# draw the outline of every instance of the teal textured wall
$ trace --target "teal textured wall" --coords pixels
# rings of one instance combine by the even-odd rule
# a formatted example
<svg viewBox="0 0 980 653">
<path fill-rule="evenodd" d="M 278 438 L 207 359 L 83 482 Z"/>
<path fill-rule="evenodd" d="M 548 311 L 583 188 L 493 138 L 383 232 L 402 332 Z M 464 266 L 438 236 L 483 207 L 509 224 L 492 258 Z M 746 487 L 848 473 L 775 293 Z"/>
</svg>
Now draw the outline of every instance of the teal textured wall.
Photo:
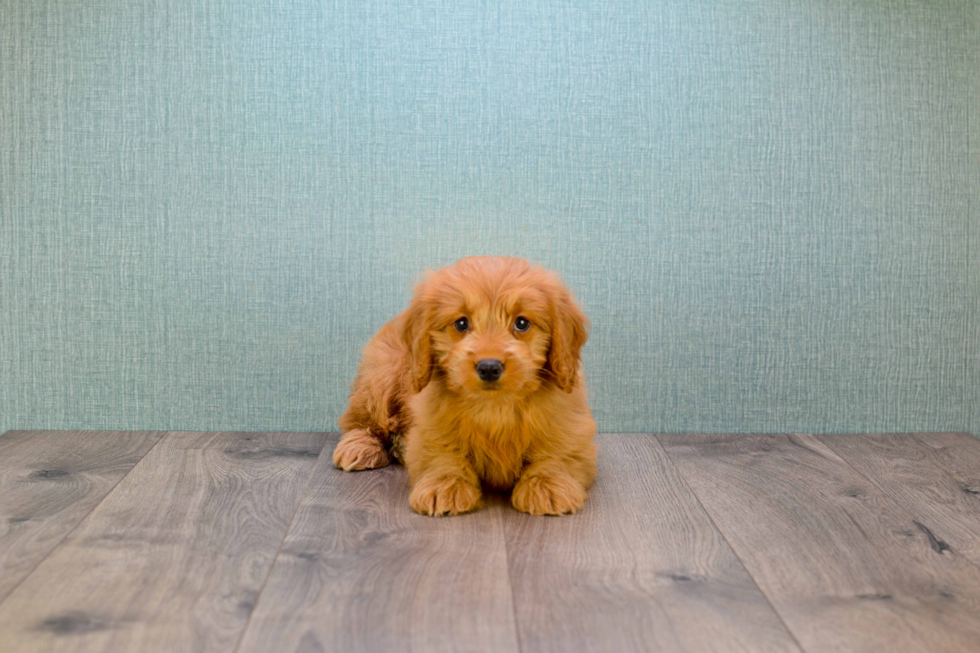
<svg viewBox="0 0 980 653">
<path fill-rule="evenodd" d="M 8 1 L 0 11 L 0 428 L 334 430 L 363 345 L 377 328 L 404 306 L 419 272 L 476 252 L 525 256 L 561 272 L 594 321 L 585 356 L 594 412 L 604 431 L 818 431 L 965 430 L 980 434 L 980 265 L 980 2 L 812 0 L 613 2 L 333 2 L 273 0 Z"/>
</svg>

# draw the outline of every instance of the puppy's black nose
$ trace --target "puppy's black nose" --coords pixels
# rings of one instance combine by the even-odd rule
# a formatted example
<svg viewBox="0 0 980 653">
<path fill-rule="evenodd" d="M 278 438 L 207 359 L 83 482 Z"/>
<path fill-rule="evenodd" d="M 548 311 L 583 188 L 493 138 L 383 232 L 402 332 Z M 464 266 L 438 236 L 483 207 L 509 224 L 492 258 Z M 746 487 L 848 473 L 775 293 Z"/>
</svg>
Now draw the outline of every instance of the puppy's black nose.
<svg viewBox="0 0 980 653">
<path fill-rule="evenodd" d="M 484 381 L 490 382 L 498 380 L 502 374 L 504 368 L 503 364 L 500 360 L 492 359 L 483 359 L 478 362 L 476 366 L 476 371 L 479 377 Z"/>
</svg>

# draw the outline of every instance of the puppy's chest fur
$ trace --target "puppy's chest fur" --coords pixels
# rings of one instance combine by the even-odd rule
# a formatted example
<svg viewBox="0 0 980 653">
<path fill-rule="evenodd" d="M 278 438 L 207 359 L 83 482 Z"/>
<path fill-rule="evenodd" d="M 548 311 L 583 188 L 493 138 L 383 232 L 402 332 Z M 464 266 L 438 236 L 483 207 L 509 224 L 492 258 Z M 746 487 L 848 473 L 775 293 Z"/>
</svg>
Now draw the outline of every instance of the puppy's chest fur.
<svg viewBox="0 0 980 653">
<path fill-rule="evenodd" d="M 495 403 L 481 402 L 453 412 L 451 417 L 441 411 L 435 411 L 439 418 L 433 421 L 442 423 L 440 431 L 451 438 L 453 448 L 458 448 L 463 453 L 473 469 L 484 485 L 493 490 L 510 490 L 520 477 L 525 462 L 524 457 L 531 445 L 532 434 L 519 406 L 507 402 Z M 392 442 L 392 452 L 398 460 L 404 461 L 405 437 L 395 436 Z"/>
<path fill-rule="evenodd" d="M 496 490 L 509 490 L 517 481 L 524 466 L 524 456 L 531 442 L 531 435 L 519 406 L 506 402 L 499 404 L 489 403 L 473 406 L 459 416 L 459 439 L 476 474 L 485 485 Z"/>
<path fill-rule="evenodd" d="M 483 423 L 472 421 L 460 429 L 460 439 L 467 451 L 467 455 L 476 473 L 486 486 L 495 490 L 508 490 L 514 486 L 520 476 L 524 463 L 524 455 L 530 444 L 530 435 L 524 422 L 518 418 L 491 423 Z"/>
</svg>

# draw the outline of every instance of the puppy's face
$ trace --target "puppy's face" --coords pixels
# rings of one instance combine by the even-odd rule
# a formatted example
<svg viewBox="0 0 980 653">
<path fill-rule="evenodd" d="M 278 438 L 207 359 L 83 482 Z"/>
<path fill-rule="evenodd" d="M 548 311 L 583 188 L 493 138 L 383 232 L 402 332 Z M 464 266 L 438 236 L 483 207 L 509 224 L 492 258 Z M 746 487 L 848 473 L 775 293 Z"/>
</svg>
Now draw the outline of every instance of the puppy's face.
<svg viewBox="0 0 980 653">
<path fill-rule="evenodd" d="M 415 389 L 419 390 L 427 384 L 433 372 L 439 370 L 448 388 L 470 398 L 502 399 L 525 396 L 545 383 L 554 383 L 569 392 L 575 387 L 580 349 L 587 337 L 586 320 L 565 287 L 554 275 L 523 260 L 497 257 L 470 257 L 434 273 L 418 287 L 405 328 L 405 338 L 411 353 Z"/>
</svg>

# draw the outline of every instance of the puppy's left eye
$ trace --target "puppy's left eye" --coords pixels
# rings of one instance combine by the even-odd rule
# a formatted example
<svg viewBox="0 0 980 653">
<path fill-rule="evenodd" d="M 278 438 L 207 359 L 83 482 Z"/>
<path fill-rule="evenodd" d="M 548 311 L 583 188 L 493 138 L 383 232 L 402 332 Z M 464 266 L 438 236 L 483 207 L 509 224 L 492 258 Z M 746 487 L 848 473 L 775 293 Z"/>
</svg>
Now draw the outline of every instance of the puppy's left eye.
<svg viewBox="0 0 980 653">
<path fill-rule="evenodd" d="M 530 321 L 523 317 L 518 317 L 515 323 L 514 327 L 516 331 L 521 332 L 525 332 L 529 329 L 531 325 Z"/>
</svg>

